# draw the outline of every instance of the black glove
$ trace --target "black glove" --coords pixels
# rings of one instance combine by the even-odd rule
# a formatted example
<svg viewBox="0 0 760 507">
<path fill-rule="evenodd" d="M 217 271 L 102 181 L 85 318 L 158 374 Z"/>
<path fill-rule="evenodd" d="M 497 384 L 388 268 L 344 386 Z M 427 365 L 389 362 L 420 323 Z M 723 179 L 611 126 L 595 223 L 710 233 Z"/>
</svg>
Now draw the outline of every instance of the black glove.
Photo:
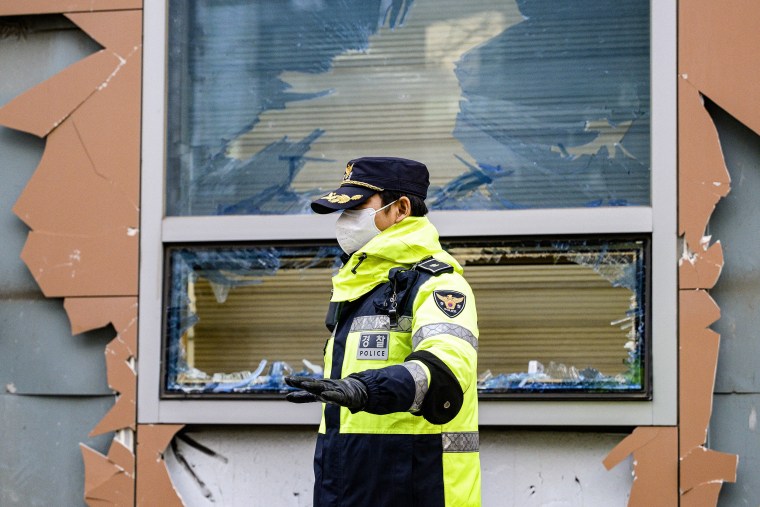
<svg viewBox="0 0 760 507">
<path fill-rule="evenodd" d="M 304 390 L 290 393 L 286 396 L 286 400 L 295 403 L 306 403 L 319 401 L 347 407 L 353 413 L 362 410 L 366 404 L 368 396 L 366 385 L 359 379 L 352 376 L 337 380 L 331 379 L 316 379 L 311 377 L 291 376 L 285 378 L 286 385 Z"/>
</svg>

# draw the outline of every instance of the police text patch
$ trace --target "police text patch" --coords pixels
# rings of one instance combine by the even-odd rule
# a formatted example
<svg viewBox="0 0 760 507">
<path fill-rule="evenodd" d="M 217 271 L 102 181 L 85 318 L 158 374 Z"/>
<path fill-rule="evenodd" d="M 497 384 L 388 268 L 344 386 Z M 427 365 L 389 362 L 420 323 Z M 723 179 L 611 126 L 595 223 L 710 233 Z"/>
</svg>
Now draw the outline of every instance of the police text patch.
<svg viewBox="0 0 760 507">
<path fill-rule="evenodd" d="M 455 317 L 461 313 L 465 306 L 466 300 L 465 295 L 458 291 L 440 290 L 436 290 L 433 294 L 437 305 L 445 315 L 451 318 Z"/>
<path fill-rule="evenodd" d="M 362 333 L 359 340 L 359 344 L 357 352 L 357 359 L 362 360 L 388 360 L 388 351 L 389 333 Z"/>
</svg>

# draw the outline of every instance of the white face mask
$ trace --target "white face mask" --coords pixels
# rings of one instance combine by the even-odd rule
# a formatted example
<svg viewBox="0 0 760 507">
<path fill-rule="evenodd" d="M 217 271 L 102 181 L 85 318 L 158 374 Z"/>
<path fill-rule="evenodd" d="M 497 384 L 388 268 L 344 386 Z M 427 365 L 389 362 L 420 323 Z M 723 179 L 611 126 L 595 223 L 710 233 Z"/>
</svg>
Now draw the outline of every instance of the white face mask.
<svg viewBox="0 0 760 507">
<path fill-rule="evenodd" d="M 343 211 L 336 223 L 336 238 L 342 250 L 348 254 L 352 254 L 361 248 L 377 235 L 381 232 L 376 226 L 374 218 L 376 214 L 396 202 L 396 200 L 377 210 L 372 208 L 354 209 L 347 209 Z"/>
</svg>

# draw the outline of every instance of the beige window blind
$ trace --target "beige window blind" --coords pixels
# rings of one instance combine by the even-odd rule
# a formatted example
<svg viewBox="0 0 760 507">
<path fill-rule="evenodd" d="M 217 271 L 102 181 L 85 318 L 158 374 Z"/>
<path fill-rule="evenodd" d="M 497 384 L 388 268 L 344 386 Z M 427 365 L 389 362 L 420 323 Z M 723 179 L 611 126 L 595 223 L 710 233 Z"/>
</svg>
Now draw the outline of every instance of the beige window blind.
<svg viewBox="0 0 760 507">
<path fill-rule="evenodd" d="M 465 267 L 465 275 L 475 293 L 479 322 L 479 374 L 492 376 L 526 373 L 532 361 L 540 363 L 546 371 L 592 370 L 607 378 L 625 381 L 624 376 L 631 367 L 641 368 L 643 364 L 631 365 L 632 352 L 641 352 L 642 295 L 635 289 L 644 286 L 638 266 L 642 252 L 633 247 L 613 251 L 591 250 L 586 252 L 553 250 L 549 247 L 536 248 L 527 243 L 525 247 L 454 246 L 450 250 Z M 206 382 L 212 378 L 233 383 L 254 371 L 262 360 L 287 363 L 292 371 L 305 371 L 308 364 L 322 365 L 322 351 L 329 334 L 324 326 L 333 270 L 325 259 L 309 268 L 291 259 L 272 274 L 254 276 L 238 273 L 238 284 L 222 290 L 200 272 L 186 284 L 188 311 L 199 319 L 181 335 L 181 346 L 188 371 L 196 371 L 195 382 Z M 179 382 L 190 382 L 190 376 L 180 372 Z M 554 382 L 568 379 L 548 378 Z M 199 377 L 196 369 L 206 374 Z"/>
</svg>

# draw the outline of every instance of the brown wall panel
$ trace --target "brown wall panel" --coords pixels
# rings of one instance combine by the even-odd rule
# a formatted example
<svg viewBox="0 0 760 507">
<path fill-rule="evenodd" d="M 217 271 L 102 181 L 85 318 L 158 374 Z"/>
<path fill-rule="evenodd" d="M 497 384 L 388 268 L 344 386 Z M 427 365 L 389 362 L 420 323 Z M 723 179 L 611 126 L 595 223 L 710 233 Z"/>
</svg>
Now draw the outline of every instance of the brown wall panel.
<svg viewBox="0 0 760 507">
<path fill-rule="evenodd" d="M 80 12 L 103 11 L 129 9 L 141 9 L 143 4 L 143 0 L 3 0 L 0 4 L 0 16 L 7 16 L 31 14 L 45 14 L 49 13 L 54 14 L 68 12 Z"/>
</svg>

